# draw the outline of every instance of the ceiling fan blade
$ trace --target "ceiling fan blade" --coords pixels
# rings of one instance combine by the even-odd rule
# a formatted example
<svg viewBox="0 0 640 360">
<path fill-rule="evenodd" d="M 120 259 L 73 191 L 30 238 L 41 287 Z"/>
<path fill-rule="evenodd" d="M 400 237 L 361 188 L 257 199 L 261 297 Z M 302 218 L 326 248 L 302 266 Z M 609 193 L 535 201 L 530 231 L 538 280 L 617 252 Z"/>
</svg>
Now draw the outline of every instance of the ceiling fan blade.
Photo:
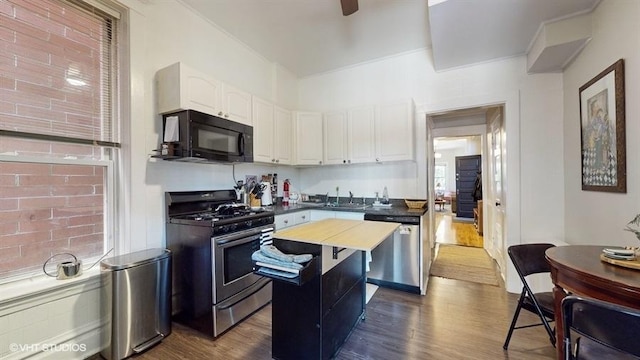
<svg viewBox="0 0 640 360">
<path fill-rule="evenodd" d="M 352 14 L 358 10 L 358 0 L 341 0 L 342 11 L 344 16 L 347 16 Z"/>
</svg>

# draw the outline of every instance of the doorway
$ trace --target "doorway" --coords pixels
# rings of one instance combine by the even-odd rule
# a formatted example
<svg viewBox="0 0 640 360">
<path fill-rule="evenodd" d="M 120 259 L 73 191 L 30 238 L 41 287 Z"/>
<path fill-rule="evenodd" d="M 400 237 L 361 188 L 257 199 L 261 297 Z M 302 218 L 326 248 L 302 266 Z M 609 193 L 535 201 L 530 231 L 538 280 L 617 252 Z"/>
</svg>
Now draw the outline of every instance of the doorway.
<svg viewBox="0 0 640 360">
<path fill-rule="evenodd" d="M 487 155 L 479 157 L 479 170 L 488 169 L 481 172 L 482 190 L 487 200 L 482 202 L 483 210 L 482 224 L 483 232 L 487 237 L 483 242 L 483 247 L 495 258 L 504 256 L 503 249 L 495 249 L 496 246 L 506 245 L 498 240 L 497 232 L 503 233 L 504 227 L 495 226 L 498 222 L 489 205 L 493 203 L 493 187 L 494 180 L 491 175 L 496 173 L 496 164 L 489 164 L 488 161 L 505 160 L 495 156 L 496 145 L 504 149 L 505 142 L 495 143 L 496 130 L 491 128 L 493 120 L 500 115 L 504 114 L 504 105 L 497 105 L 444 112 L 436 115 L 429 116 L 433 124 L 432 130 L 434 141 L 435 165 L 446 157 L 446 152 L 441 150 L 439 143 L 443 140 L 459 139 L 473 136 L 477 138 L 477 151 L 470 153 L 461 153 L 457 156 L 478 155 Z M 462 208 L 462 214 L 456 209 L 456 215 L 468 216 L 473 220 L 473 209 L 475 203 L 469 194 L 470 200 L 467 213 Z M 456 186 L 451 184 L 456 182 L 454 177 L 447 184 L 448 188 L 444 190 L 446 199 L 448 195 L 455 196 Z M 504 259 L 496 259 L 503 272 L 504 270 Z M 436 242 L 442 241 L 442 233 L 436 233 Z M 504 178 L 499 179 L 498 184 L 504 183 L 507 174 L 503 174 Z M 500 123 L 502 134 L 504 134 L 504 123 Z M 472 186 L 475 182 L 476 175 L 474 171 Z M 436 221 L 436 232 L 441 221 Z M 450 171 L 455 174 L 453 162 Z M 436 170 L 431 168 L 431 175 Z M 435 186 L 436 181 L 430 179 Z M 437 193 L 438 189 L 431 189 Z M 500 194 L 504 200 L 504 194 Z M 493 141 L 489 145 L 489 140 Z"/>
</svg>

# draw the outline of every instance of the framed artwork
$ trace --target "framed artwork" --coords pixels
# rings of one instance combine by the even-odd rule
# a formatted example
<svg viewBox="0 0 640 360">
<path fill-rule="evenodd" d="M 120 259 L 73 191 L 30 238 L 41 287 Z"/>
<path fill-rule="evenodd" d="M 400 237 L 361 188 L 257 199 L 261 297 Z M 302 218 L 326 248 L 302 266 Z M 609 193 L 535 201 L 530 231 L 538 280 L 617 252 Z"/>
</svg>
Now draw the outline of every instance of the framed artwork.
<svg viewBox="0 0 640 360">
<path fill-rule="evenodd" d="M 624 69 L 624 62 L 621 58 L 584 85 L 579 89 L 580 107 L 582 178 L 582 190 L 626 193 L 626 163 Z"/>
</svg>

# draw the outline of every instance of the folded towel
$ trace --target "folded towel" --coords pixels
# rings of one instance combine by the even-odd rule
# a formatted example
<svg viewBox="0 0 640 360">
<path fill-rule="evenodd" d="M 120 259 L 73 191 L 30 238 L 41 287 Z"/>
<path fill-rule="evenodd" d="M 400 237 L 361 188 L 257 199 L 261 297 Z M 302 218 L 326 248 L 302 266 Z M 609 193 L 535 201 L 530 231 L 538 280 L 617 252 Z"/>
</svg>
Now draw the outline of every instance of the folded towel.
<svg viewBox="0 0 640 360">
<path fill-rule="evenodd" d="M 310 254 L 301 254 L 299 255 L 293 255 L 293 262 L 298 263 L 303 263 L 307 262 L 311 260 L 313 256 Z"/>
<path fill-rule="evenodd" d="M 287 278 L 294 278 L 298 276 L 297 274 L 285 272 L 286 271 L 281 271 L 269 268 L 262 267 L 256 271 L 258 272 L 256 273 L 267 275 L 273 275 L 282 277 Z"/>
<path fill-rule="evenodd" d="M 282 253 L 279 249 L 272 245 L 262 245 L 260 248 L 261 253 L 265 256 L 281 261 L 286 262 L 293 262 L 293 256 L 291 255 Z"/>
<path fill-rule="evenodd" d="M 252 261 L 259 261 L 267 264 L 271 264 L 275 265 L 294 269 L 298 270 L 303 268 L 303 265 L 290 261 L 283 261 L 266 256 L 259 250 L 256 250 L 252 255 Z"/>
<path fill-rule="evenodd" d="M 261 245 L 260 249 L 263 255 L 280 261 L 287 262 L 302 263 L 310 261 L 312 259 L 312 255 L 310 254 L 292 255 L 283 253 L 273 245 Z"/>
</svg>

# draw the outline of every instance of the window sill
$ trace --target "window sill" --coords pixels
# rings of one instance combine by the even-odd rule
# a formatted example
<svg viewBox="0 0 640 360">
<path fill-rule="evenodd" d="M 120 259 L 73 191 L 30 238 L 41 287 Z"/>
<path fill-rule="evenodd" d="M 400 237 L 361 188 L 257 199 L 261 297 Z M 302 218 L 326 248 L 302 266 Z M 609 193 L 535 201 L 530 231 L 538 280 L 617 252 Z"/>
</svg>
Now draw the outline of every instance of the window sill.
<svg viewBox="0 0 640 360">
<path fill-rule="evenodd" d="M 101 272 L 99 267 L 85 271 L 79 276 L 75 278 L 64 280 L 60 280 L 44 275 L 37 275 L 30 278 L 20 280 L 0 285 L 0 308 L 7 304 L 24 300 L 28 300 L 43 295 L 57 291 L 61 291 L 70 290 L 75 287 L 80 288 L 95 282 L 100 284 L 100 278 Z"/>
</svg>

